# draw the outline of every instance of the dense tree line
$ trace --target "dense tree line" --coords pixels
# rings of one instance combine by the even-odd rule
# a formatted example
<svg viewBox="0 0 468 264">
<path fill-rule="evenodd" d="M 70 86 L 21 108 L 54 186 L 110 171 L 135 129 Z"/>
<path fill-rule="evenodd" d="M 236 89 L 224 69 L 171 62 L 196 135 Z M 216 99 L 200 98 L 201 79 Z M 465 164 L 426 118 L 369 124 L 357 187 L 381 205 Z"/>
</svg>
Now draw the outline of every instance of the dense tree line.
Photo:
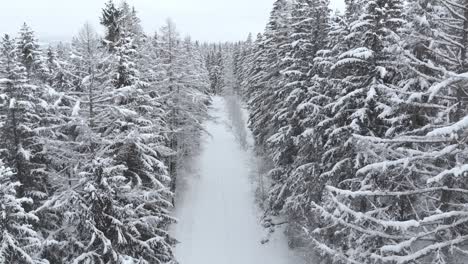
<svg viewBox="0 0 468 264">
<path fill-rule="evenodd" d="M 267 200 L 267 226 L 272 227 L 283 222 L 281 218 L 286 217 L 291 245 L 313 251 L 320 256 L 320 263 L 462 263 L 462 258 L 467 257 L 468 231 L 468 172 L 467 159 L 468 95 L 467 90 L 468 0 L 347 0 L 344 14 L 330 13 L 328 0 L 276 0 L 265 33 L 238 46 L 235 52 L 235 71 L 239 79 L 243 94 L 251 109 L 250 123 L 259 150 L 275 164 L 268 175 L 273 181 Z"/>
<path fill-rule="evenodd" d="M 169 21 L 155 35 L 146 35 L 143 31 L 135 9 L 125 2 L 119 5 L 109 1 L 103 9 L 101 23 L 105 29 L 105 37 L 100 37 L 89 24 L 85 25 L 69 45 L 52 46 L 46 49 L 40 48 L 33 31 L 25 23 L 17 37 L 3 36 L 0 41 L 0 157 L 2 161 L 0 172 L 0 263 L 100 264 L 107 263 L 175 263 L 172 248 L 176 241 L 168 233 L 168 226 L 176 221 L 170 216 L 178 168 L 183 160 L 197 149 L 202 128 L 201 123 L 206 117 L 210 79 L 199 45 L 188 39 L 181 39 L 173 22 Z"/>
<path fill-rule="evenodd" d="M 225 87 L 224 74 L 226 70 L 225 66 L 226 55 L 229 54 L 228 49 L 232 44 L 231 43 L 219 44 L 208 44 L 206 42 L 203 46 L 203 52 L 207 69 L 208 69 L 210 82 L 210 91 L 214 94 L 219 94 L 223 91 Z"/>
</svg>

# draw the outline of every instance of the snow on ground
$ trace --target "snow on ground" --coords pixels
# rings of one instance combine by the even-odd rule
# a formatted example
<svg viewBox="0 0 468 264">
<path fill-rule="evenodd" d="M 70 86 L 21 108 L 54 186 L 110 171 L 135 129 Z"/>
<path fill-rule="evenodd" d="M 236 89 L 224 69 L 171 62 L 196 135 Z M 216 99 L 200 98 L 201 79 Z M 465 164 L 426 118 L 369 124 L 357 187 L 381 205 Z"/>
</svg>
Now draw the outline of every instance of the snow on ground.
<svg viewBox="0 0 468 264">
<path fill-rule="evenodd" d="M 181 176 L 182 186 L 179 190 L 175 213 L 180 222 L 174 226 L 173 235 L 180 241 L 175 250 L 176 257 L 181 264 L 297 264 L 301 263 L 288 248 L 286 239 L 281 232 L 276 233 L 268 244 L 262 246 L 260 242 L 265 235 L 265 231 L 261 226 L 259 221 L 260 213 L 255 204 L 254 186 L 250 176 L 255 169 L 250 161 L 256 159 L 247 148 L 242 147 L 234 133 L 228 117 L 225 100 L 220 97 L 214 97 L 211 114 L 215 119 L 207 122 L 205 126 L 210 135 L 205 137 L 204 148 L 198 160 L 194 160 L 197 171 Z"/>
</svg>

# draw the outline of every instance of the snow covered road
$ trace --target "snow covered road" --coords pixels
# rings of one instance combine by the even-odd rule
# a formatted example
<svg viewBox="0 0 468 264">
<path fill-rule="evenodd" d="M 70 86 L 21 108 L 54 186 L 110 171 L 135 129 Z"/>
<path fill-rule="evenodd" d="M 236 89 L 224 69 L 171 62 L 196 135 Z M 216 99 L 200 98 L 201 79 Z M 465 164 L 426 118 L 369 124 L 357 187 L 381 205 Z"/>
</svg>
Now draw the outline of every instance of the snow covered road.
<svg viewBox="0 0 468 264">
<path fill-rule="evenodd" d="M 250 176 L 255 169 L 252 162 L 255 158 L 249 151 L 241 147 L 230 126 L 230 122 L 226 109 L 226 101 L 220 97 L 214 97 L 211 113 L 215 120 L 206 122 L 205 128 L 212 135 L 205 138 L 203 150 L 200 156 L 195 161 L 196 172 L 183 176 L 180 185 L 184 186 L 178 195 L 176 215 L 180 222 L 174 226 L 173 234 L 180 242 L 175 251 L 176 257 L 181 264 L 300 264 L 288 248 L 286 240 L 279 231 L 269 243 L 263 246 L 260 242 L 265 234 L 265 230 L 260 226 L 259 219 L 260 214 L 255 204 L 254 187 Z"/>
</svg>

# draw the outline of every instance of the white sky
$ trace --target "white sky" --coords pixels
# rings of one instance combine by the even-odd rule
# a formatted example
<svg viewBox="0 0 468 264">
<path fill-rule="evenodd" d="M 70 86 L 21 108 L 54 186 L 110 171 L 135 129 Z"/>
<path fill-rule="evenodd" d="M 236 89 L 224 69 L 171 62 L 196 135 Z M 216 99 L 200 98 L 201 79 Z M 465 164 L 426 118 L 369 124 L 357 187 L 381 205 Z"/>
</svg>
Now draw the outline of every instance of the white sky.
<svg viewBox="0 0 468 264">
<path fill-rule="evenodd" d="M 135 6 L 142 21 L 143 26 L 146 32 L 152 32 L 161 26 L 169 16 L 173 19 L 182 33 L 191 35 L 193 39 L 204 41 L 235 41 L 245 39 L 249 32 L 256 33 L 264 30 L 274 0 L 127 0 L 130 4 Z M 36 32 L 38 37 L 43 40 L 69 40 L 78 31 L 82 24 L 88 21 L 94 24 L 97 30 L 100 30 L 99 19 L 104 4 L 108 0 L 0 0 L 1 11 L 0 20 L 0 33 L 16 34 L 22 23 L 27 22 Z M 331 0 L 333 9 L 342 9 L 344 0 Z"/>
</svg>

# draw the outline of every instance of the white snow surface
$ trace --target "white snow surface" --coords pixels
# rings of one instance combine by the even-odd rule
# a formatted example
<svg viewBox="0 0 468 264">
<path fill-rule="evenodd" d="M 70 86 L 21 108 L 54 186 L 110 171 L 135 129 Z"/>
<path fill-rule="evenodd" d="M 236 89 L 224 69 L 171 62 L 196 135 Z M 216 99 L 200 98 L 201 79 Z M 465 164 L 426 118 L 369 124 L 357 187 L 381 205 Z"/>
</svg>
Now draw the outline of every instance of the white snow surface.
<svg viewBox="0 0 468 264">
<path fill-rule="evenodd" d="M 172 233 L 179 242 L 175 250 L 176 259 L 182 264 L 299 264 L 303 263 L 296 254 L 288 249 L 287 241 L 282 232 L 278 230 L 271 238 L 269 243 L 262 245 L 261 241 L 265 236 L 266 232 L 260 224 L 261 213 L 256 205 L 254 181 L 252 177 L 256 170 L 254 163 L 255 157 L 251 149 L 243 147 L 236 136 L 227 112 L 226 101 L 221 97 L 214 97 L 212 107 L 210 111 L 215 120 L 206 121 L 205 128 L 211 135 L 205 137 L 203 150 L 198 158 L 194 160 L 194 169 L 179 176 L 175 214 L 179 221 L 173 228 Z M 246 141 L 251 144 L 250 138 Z"/>
</svg>

